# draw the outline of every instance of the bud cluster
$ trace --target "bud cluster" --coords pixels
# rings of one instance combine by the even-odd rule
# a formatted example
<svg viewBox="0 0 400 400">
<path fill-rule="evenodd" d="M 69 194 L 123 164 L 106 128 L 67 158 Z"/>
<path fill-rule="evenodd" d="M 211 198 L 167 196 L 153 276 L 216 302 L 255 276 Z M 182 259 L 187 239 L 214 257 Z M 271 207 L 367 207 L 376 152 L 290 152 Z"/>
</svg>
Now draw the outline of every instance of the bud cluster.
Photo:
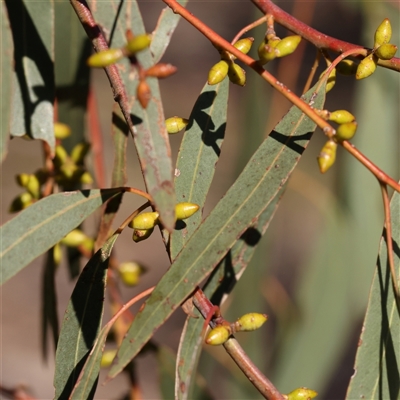
<svg viewBox="0 0 400 400">
<path fill-rule="evenodd" d="M 261 64 L 265 64 L 272 60 L 276 58 L 281 58 L 289 55 L 293 53 L 297 48 L 301 40 L 301 36 L 297 35 L 288 36 L 282 39 L 281 39 L 273 34 L 268 34 L 265 38 L 261 43 L 258 48 L 259 61 Z"/>
</svg>

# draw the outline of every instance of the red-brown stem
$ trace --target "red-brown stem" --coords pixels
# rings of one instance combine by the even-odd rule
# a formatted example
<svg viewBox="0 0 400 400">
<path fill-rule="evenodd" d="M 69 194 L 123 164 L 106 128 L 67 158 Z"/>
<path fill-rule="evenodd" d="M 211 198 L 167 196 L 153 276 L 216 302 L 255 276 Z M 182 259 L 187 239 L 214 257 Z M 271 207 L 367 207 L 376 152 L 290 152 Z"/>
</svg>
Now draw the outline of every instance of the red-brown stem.
<svg viewBox="0 0 400 400">
<path fill-rule="evenodd" d="M 227 352 L 249 380 L 264 397 L 269 400 L 284 400 L 283 396 L 276 388 L 261 372 L 254 364 L 236 340 L 235 338 L 231 337 L 228 341 L 224 343 L 224 347 Z M 215 312 L 215 307 L 206 296 L 202 290 L 199 287 L 193 295 L 193 303 L 204 318 L 207 318 L 210 314 Z M 219 317 L 212 320 L 210 324 L 212 328 L 220 323 L 225 322 L 220 315 Z"/>
<path fill-rule="evenodd" d="M 358 45 L 339 40 L 324 34 L 312 28 L 306 24 L 298 20 L 284 11 L 270 0 L 250 0 L 265 14 L 272 14 L 276 22 L 307 40 L 319 49 L 325 49 L 340 53 L 356 48 L 365 49 L 363 46 Z M 400 72 L 400 58 L 395 58 L 395 57 L 390 60 L 379 60 L 378 65 L 387 68 L 395 70 Z"/>
<path fill-rule="evenodd" d="M 266 16 L 264 16 L 250 24 L 240 30 L 231 42 L 233 44 L 237 42 L 241 37 L 243 35 L 249 31 L 250 30 L 260 25 L 266 21 Z"/>
</svg>

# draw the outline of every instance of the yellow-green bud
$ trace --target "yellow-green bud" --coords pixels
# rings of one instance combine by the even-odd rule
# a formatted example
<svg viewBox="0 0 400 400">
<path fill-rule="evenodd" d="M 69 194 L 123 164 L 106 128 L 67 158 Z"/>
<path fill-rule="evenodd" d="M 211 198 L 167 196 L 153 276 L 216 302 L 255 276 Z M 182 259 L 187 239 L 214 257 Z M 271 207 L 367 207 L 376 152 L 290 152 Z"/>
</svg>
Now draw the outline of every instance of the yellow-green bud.
<svg viewBox="0 0 400 400">
<path fill-rule="evenodd" d="M 28 184 L 30 177 L 30 175 L 26 173 L 23 173 L 16 175 L 15 179 L 16 179 L 17 184 L 22 187 L 26 187 L 27 183 Z"/>
<path fill-rule="evenodd" d="M 102 368 L 106 368 L 110 366 L 112 363 L 117 353 L 117 349 L 113 350 L 108 350 L 104 351 L 101 360 L 100 365 Z"/>
<path fill-rule="evenodd" d="M 185 128 L 189 124 L 189 120 L 187 119 L 176 116 L 169 118 L 165 121 L 167 132 L 170 134 L 175 134 L 179 132 Z"/>
<path fill-rule="evenodd" d="M 232 62 L 229 66 L 228 72 L 228 76 L 231 82 L 238 85 L 243 86 L 245 85 L 246 81 L 246 74 L 244 70 L 238 65 Z"/>
<path fill-rule="evenodd" d="M 310 400 L 317 396 L 318 394 L 316 391 L 302 387 L 297 389 L 296 389 L 290 393 L 285 396 L 283 396 L 289 400 Z"/>
<path fill-rule="evenodd" d="M 220 345 L 226 342 L 231 334 L 231 327 L 227 326 L 220 325 L 210 330 L 208 334 L 207 335 L 205 342 L 210 345 Z"/>
<path fill-rule="evenodd" d="M 351 122 L 340 124 L 336 131 L 336 135 L 335 136 L 337 140 L 341 141 L 345 140 L 349 140 L 355 135 L 357 128 L 357 123 L 358 122 L 355 121 Z"/>
<path fill-rule="evenodd" d="M 71 152 L 70 157 L 76 164 L 82 164 L 84 160 L 84 159 L 88 152 L 90 148 L 90 144 L 86 142 L 82 142 L 77 144 L 73 147 L 73 148 Z"/>
<path fill-rule="evenodd" d="M 118 271 L 123 282 L 128 286 L 134 286 L 138 284 L 139 280 L 140 277 L 144 270 L 138 263 L 134 262 L 124 262 L 119 265 L 118 270 Z"/>
<path fill-rule="evenodd" d="M 153 228 L 158 222 L 159 213 L 157 212 L 146 212 L 140 214 L 133 218 L 132 222 L 131 226 L 135 229 L 142 230 L 147 230 Z"/>
<path fill-rule="evenodd" d="M 259 61 L 261 64 L 265 64 L 270 61 L 276 58 L 277 54 L 276 47 L 280 41 L 279 37 L 274 39 L 270 39 L 267 43 L 264 39 L 258 48 Z"/>
<path fill-rule="evenodd" d="M 254 38 L 252 37 L 247 37 L 249 38 L 245 38 L 241 39 L 234 43 L 234 47 L 238 49 L 240 51 L 245 54 L 247 54 L 250 50 L 254 41 Z"/>
<path fill-rule="evenodd" d="M 88 184 L 89 185 L 93 183 L 93 178 L 89 172 L 87 171 L 84 171 L 80 177 L 80 183 L 84 184 Z"/>
<path fill-rule="evenodd" d="M 53 248 L 53 261 L 56 266 L 60 264 L 62 258 L 62 254 L 61 247 L 59 243 L 57 243 Z"/>
<path fill-rule="evenodd" d="M 82 244 L 88 238 L 86 234 L 79 229 L 74 229 L 65 236 L 60 242 L 62 244 L 69 247 L 76 247 Z"/>
<path fill-rule="evenodd" d="M 150 46 L 151 40 L 151 35 L 149 34 L 142 34 L 144 35 L 139 35 L 135 37 L 128 41 L 126 46 L 125 48 L 129 55 L 132 55 Z"/>
<path fill-rule="evenodd" d="M 40 189 L 41 185 L 39 180 L 37 176 L 33 174 L 30 174 L 29 177 L 28 181 L 25 187 L 26 187 L 27 191 L 31 194 L 33 198 L 38 199 L 39 199 L 40 195 Z"/>
<path fill-rule="evenodd" d="M 324 173 L 334 164 L 336 156 L 337 143 L 332 140 L 328 140 L 325 144 L 322 149 L 319 156 L 317 158 L 321 174 L 322 173 Z"/>
<path fill-rule="evenodd" d="M 79 247 L 83 249 L 85 252 L 89 253 L 93 251 L 95 242 L 93 238 L 89 237 L 87 237 L 80 245 Z"/>
<path fill-rule="evenodd" d="M 71 180 L 76 177 L 79 169 L 77 165 L 71 162 L 67 162 L 60 167 L 60 171 L 62 175 L 63 178 L 67 180 Z"/>
<path fill-rule="evenodd" d="M 336 70 L 335 68 L 330 72 L 326 85 L 326 93 L 327 93 L 331 90 L 332 90 L 335 85 L 336 81 Z M 325 73 L 325 71 L 321 73 L 320 78 L 320 80 Z"/>
<path fill-rule="evenodd" d="M 32 204 L 33 202 L 33 198 L 31 194 L 27 192 L 24 192 L 16 197 L 12 202 L 9 209 L 9 212 L 17 212 L 22 210 L 26 208 Z"/>
<path fill-rule="evenodd" d="M 149 228 L 151 229 L 146 229 L 142 230 L 138 229 L 134 229 L 132 237 L 132 240 L 137 243 L 141 241 L 145 240 L 153 233 L 154 229 L 155 228 Z"/>
<path fill-rule="evenodd" d="M 54 163 L 59 166 L 65 163 L 65 161 L 69 158 L 68 154 L 63 146 L 59 145 L 57 145 L 55 149 L 55 152 Z"/>
<path fill-rule="evenodd" d="M 356 79 L 361 80 L 359 79 L 364 79 L 368 77 L 374 73 L 376 69 L 377 65 L 377 58 L 372 55 L 371 55 L 367 57 L 366 57 L 362 60 L 358 66 L 356 74 Z"/>
<path fill-rule="evenodd" d="M 114 64 L 124 57 L 123 49 L 118 48 L 112 48 L 92 54 L 87 61 L 87 66 L 95 68 L 103 68 L 108 66 Z"/>
<path fill-rule="evenodd" d="M 337 110 L 330 113 L 328 119 L 336 123 L 341 124 L 351 122 L 355 120 L 355 118 L 351 113 L 346 110 Z"/>
<path fill-rule="evenodd" d="M 227 61 L 225 60 L 221 60 L 212 67 L 209 72 L 208 77 L 208 84 L 211 85 L 215 85 L 221 82 L 224 80 L 228 73 L 229 66 Z"/>
<path fill-rule="evenodd" d="M 192 203 L 186 202 L 182 202 L 175 205 L 175 215 L 178 220 L 182 220 L 190 217 L 194 214 L 199 210 L 199 205 Z"/>
<path fill-rule="evenodd" d="M 292 35 L 294 36 L 288 36 L 279 41 L 275 46 L 277 54 L 277 57 L 284 57 L 293 53 L 297 48 L 301 40 L 301 36 L 297 35 Z"/>
<path fill-rule="evenodd" d="M 388 18 L 387 18 L 383 20 L 383 21 L 377 29 L 375 33 L 374 40 L 374 48 L 375 48 L 384 44 L 389 43 L 392 33 L 392 28 L 390 22 Z"/>
<path fill-rule="evenodd" d="M 267 320 L 267 315 L 258 313 L 249 313 L 240 317 L 235 323 L 235 330 L 238 331 L 252 331 L 260 328 Z"/>
<path fill-rule="evenodd" d="M 64 123 L 56 122 L 54 124 L 54 134 L 56 139 L 64 139 L 70 136 L 71 132 L 70 127 Z"/>
<path fill-rule="evenodd" d="M 388 60 L 392 59 L 395 55 L 398 49 L 396 45 L 389 43 L 385 43 L 377 48 L 374 54 L 379 58 L 383 60 Z"/>
<path fill-rule="evenodd" d="M 355 75 L 357 70 L 358 65 L 359 64 L 354 61 L 349 59 L 345 59 L 345 60 L 340 61 L 336 66 L 337 71 L 341 74 L 346 76 L 350 76 Z"/>
</svg>

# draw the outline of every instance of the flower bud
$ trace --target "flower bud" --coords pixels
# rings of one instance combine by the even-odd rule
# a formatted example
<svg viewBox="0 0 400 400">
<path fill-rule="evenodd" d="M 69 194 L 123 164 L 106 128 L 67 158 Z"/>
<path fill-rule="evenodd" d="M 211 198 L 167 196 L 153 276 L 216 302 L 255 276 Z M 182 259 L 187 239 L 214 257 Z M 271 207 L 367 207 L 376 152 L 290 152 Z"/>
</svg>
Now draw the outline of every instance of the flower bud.
<svg viewBox="0 0 400 400">
<path fill-rule="evenodd" d="M 327 93 L 335 86 L 336 80 L 336 70 L 335 68 L 330 72 L 326 85 L 326 93 Z M 326 69 L 324 72 L 322 72 L 319 78 L 321 79 L 325 73 Z"/>
<path fill-rule="evenodd" d="M 87 61 L 87 65 L 90 67 L 99 68 L 103 68 L 113 64 L 117 62 L 124 57 L 122 49 L 116 48 L 109 48 L 109 49 L 101 51 L 90 56 Z"/>
<path fill-rule="evenodd" d="M 142 80 L 143 81 L 140 81 L 137 87 L 137 97 L 141 105 L 144 109 L 146 109 L 148 104 L 151 97 L 151 93 L 150 88 L 146 81 Z"/>
<path fill-rule="evenodd" d="M 88 238 L 86 234 L 82 231 L 79 229 L 74 229 L 65 236 L 60 242 L 62 244 L 69 247 L 76 247 L 80 245 Z"/>
<path fill-rule="evenodd" d="M 296 389 L 287 395 L 285 397 L 289 400 L 310 400 L 317 396 L 318 394 L 316 391 L 302 387 L 297 389 Z"/>
<path fill-rule="evenodd" d="M 331 112 L 329 115 L 329 120 L 339 124 L 342 124 L 354 121 L 356 119 L 355 118 L 351 113 L 346 110 L 338 110 Z"/>
<path fill-rule="evenodd" d="M 154 229 L 155 228 L 151 228 L 149 229 L 142 229 L 144 230 L 138 229 L 134 229 L 132 237 L 132 240 L 137 243 L 141 241 L 145 240 L 153 233 Z"/>
<path fill-rule="evenodd" d="M 70 155 L 71 160 L 73 161 L 77 164 L 82 164 L 84 160 L 84 159 L 88 152 L 90 148 L 90 144 L 86 142 L 83 142 L 76 144 L 73 148 Z"/>
<path fill-rule="evenodd" d="M 9 213 L 21 211 L 29 206 L 33 203 L 33 198 L 31 194 L 27 192 L 24 192 L 16 197 L 12 202 L 9 208 Z"/>
<path fill-rule="evenodd" d="M 27 183 L 28 184 L 30 177 L 30 175 L 26 173 L 23 173 L 16 175 L 15 179 L 16 179 L 17 184 L 22 187 L 26 187 Z"/>
<path fill-rule="evenodd" d="M 245 54 L 247 54 L 250 50 L 254 41 L 254 38 L 252 37 L 247 37 L 249 38 L 245 38 L 241 39 L 234 43 L 234 47 L 238 49 L 240 51 Z"/>
<path fill-rule="evenodd" d="M 207 335 L 205 342 L 210 345 L 220 345 L 226 342 L 231 334 L 231 330 L 229 326 L 220 325 L 210 330 L 208 334 Z"/>
<path fill-rule="evenodd" d="M 374 54 L 380 59 L 384 60 L 388 60 L 392 59 L 395 55 L 398 49 L 396 45 L 389 43 L 385 43 L 377 48 Z"/>
<path fill-rule="evenodd" d="M 284 57 L 293 53 L 297 48 L 301 40 L 301 36 L 297 35 L 292 35 L 294 36 L 288 36 L 284 38 L 277 43 L 275 47 L 276 49 L 277 57 Z"/>
<path fill-rule="evenodd" d="M 278 56 L 277 55 L 276 47 L 280 40 L 279 38 L 274 38 L 276 39 L 271 39 L 266 42 L 265 43 L 265 39 L 263 40 L 258 49 L 259 61 L 261 64 L 265 64 L 274 59 Z"/>
<path fill-rule="evenodd" d="M 159 213 L 157 212 L 144 212 L 134 217 L 130 225 L 135 229 L 140 230 L 147 230 L 153 228 L 158 222 Z"/>
<path fill-rule="evenodd" d="M 224 80 L 228 73 L 229 65 L 228 67 L 228 62 L 225 60 L 221 60 L 212 67 L 209 72 L 208 77 L 208 84 L 211 85 L 215 85 L 221 82 Z"/>
<path fill-rule="evenodd" d="M 57 145 L 55 149 L 55 152 L 54 163 L 59 166 L 65 163 L 68 158 L 69 158 L 68 154 L 63 146 L 59 145 Z"/>
<path fill-rule="evenodd" d="M 69 180 L 76 178 L 79 169 L 77 165 L 71 162 L 67 162 L 61 166 L 60 169 L 61 177 L 68 181 Z"/>
<path fill-rule="evenodd" d="M 349 59 L 345 59 L 345 60 L 340 61 L 336 66 L 337 71 L 341 74 L 346 76 L 350 76 L 355 75 L 357 70 L 358 65 L 359 64 L 354 61 Z"/>
<path fill-rule="evenodd" d="M 246 74 L 244 70 L 238 65 L 232 62 L 229 66 L 228 72 L 228 76 L 231 82 L 238 85 L 243 86 L 245 85 L 246 81 Z"/>
<path fill-rule="evenodd" d="M 235 323 L 235 327 L 236 331 L 252 331 L 260 328 L 267 320 L 267 315 L 258 313 L 249 313 L 240 317 Z"/>
<path fill-rule="evenodd" d="M 62 254 L 61 247 L 59 243 L 58 243 L 54 245 L 53 250 L 53 261 L 56 266 L 60 264 L 62 258 Z"/>
<path fill-rule="evenodd" d="M 175 205 L 175 215 L 178 220 L 181 220 L 189 218 L 199 210 L 199 205 L 192 203 L 186 202 L 182 202 Z"/>
<path fill-rule="evenodd" d="M 390 22 L 388 18 L 385 18 L 378 28 L 377 29 L 375 33 L 374 42 L 374 48 L 380 46 L 389 42 L 391 38 L 392 32 L 392 28 Z"/>
<path fill-rule="evenodd" d="M 374 73 L 376 69 L 377 63 L 377 58 L 372 55 L 370 55 L 362 60 L 358 66 L 356 74 L 356 79 L 361 80 L 359 79 L 364 79 L 368 77 Z"/>
<path fill-rule="evenodd" d="M 83 172 L 79 179 L 80 183 L 90 185 L 93 183 L 93 178 L 89 172 L 88 171 L 84 171 L 86 172 Z"/>
<path fill-rule="evenodd" d="M 185 128 L 189 124 L 189 120 L 187 119 L 176 116 L 175 116 L 165 120 L 166 128 L 168 133 L 171 134 L 175 134 L 179 132 Z"/>
<path fill-rule="evenodd" d="M 71 132 L 70 127 L 64 123 L 56 122 L 54 124 L 54 134 L 56 139 L 64 139 L 70 136 Z"/>
<path fill-rule="evenodd" d="M 112 363 L 117 353 L 117 349 L 113 349 L 115 350 L 107 350 L 103 352 L 101 360 L 100 365 L 102 368 L 106 368 L 110 366 Z"/>
<path fill-rule="evenodd" d="M 353 121 L 353 122 L 344 123 L 340 125 L 339 126 L 336 131 L 336 135 L 335 136 L 338 141 L 349 140 L 355 135 L 357 128 L 357 122 Z"/>
<path fill-rule="evenodd" d="M 134 262 L 124 262 L 119 265 L 118 270 L 120 276 L 123 282 L 128 286 L 134 286 L 138 284 L 139 280 L 140 277 L 144 270 L 138 263 Z"/>
<path fill-rule="evenodd" d="M 167 64 L 159 63 L 150 68 L 145 71 L 145 75 L 149 77 L 161 78 L 165 78 L 177 72 L 177 67 L 176 67 L 171 64 Z"/>
<path fill-rule="evenodd" d="M 125 47 L 126 52 L 130 54 L 128 55 L 133 55 L 138 52 L 150 46 L 151 40 L 151 35 L 149 34 L 142 34 L 144 35 L 139 35 L 134 37 L 128 41 Z"/>
<path fill-rule="evenodd" d="M 332 140 L 328 140 L 325 144 L 322 149 L 319 156 L 317 158 L 321 174 L 322 173 L 324 173 L 334 164 L 336 156 L 337 143 Z"/>
<path fill-rule="evenodd" d="M 30 173 L 28 181 L 25 187 L 26 187 L 27 191 L 31 194 L 33 198 L 38 199 L 39 199 L 40 195 L 40 189 L 41 185 L 36 175 Z"/>
</svg>

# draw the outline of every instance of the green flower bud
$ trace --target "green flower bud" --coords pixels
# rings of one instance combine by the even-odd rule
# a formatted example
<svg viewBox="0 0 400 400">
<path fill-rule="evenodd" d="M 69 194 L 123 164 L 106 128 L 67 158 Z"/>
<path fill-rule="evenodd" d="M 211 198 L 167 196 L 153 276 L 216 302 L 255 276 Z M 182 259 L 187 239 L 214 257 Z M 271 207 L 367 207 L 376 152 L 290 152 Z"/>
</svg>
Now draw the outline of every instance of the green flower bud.
<svg viewBox="0 0 400 400">
<path fill-rule="evenodd" d="M 235 326 L 236 331 L 252 331 L 260 328 L 267 320 L 267 315 L 258 313 L 249 313 L 242 316 L 236 321 Z"/>
<path fill-rule="evenodd" d="M 245 38 L 241 39 L 234 43 L 234 47 L 238 49 L 240 51 L 245 54 L 247 54 L 250 50 L 254 41 L 254 38 L 252 37 L 247 37 L 249 38 Z"/>
<path fill-rule="evenodd" d="M 317 159 L 321 173 L 324 173 L 334 164 L 336 156 L 337 143 L 332 140 L 330 140 L 325 143 Z"/>
<path fill-rule="evenodd" d="M 62 258 L 62 254 L 61 247 L 59 243 L 57 243 L 53 248 L 53 261 L 56 266 L 60 264 Z"/>
<path fill-rule="evenodd" d="M 375 48 L 384 44 L 389 43 L 392 33 L 392 28 L 390 22 L 388 18 L 387 18 L 383 20 L 383 21 L 377 29 L 375 33 L 374 42 L 374 48 Z"/>
<path fill-rule="evenodd" d="M 336 123 L 341 124 L 351 122 L 355 120 L 355 118 L 351 113 L 346 110 L 337 110 L 330 113 L 328 119 Z"/>
<path fill-rule="evenodd" d="M 80 177 L 80 183 L 90 185 L 93 183 L 93 177 L 91 175 L 88 171 L 84 171 Z"/>
<path fill-rule="evenodd" d="M 355 135 L 357 128 L 357 122 L 353 121 L 353 122 L 344 123 L 340 125 L 339 126 L 336 131 L 336 135 L 335 136 L 337 140 L 341 141 L 345 140 L 349 140 Z"/>
<path fill-rule="evenodd" d="M 56 139 L 64 139 L 70 136 L 71 132 L 70 127 L 64 123 L 56 122 L 54 124 L 54 134 Z"/>
<path fill-rule="evenodd" d="M 78 170 L 79 170 L 77 165 L 71 162 L 67 162 L 60 167 L 61 179 L 67 180 L 72 180 L 77 176 Z"/>
<path fill-rule="evenodd" d="M 328 78 L 327 80 L 326 89 L 326 93 L 327 93 L 331 90 L 332 90 L 335 85 L 336 81 L 336 69 L 334 68 L 330 73 Z M 326 69 L 324 72 L 322 72 L 319 78 L 321 79 L 325 73 Z"/>
<path fill-rule="evenodd" d="M 87 61 L 87 66 L 95 68 L 103 68 L 108 66 L 114 64 L 124 57 L 124 54 L 121 48 L 111 48 L 91 55 Z"/>
<path fill-rule="evenodd" d="M 274 38 L 276 39 L 271 39 L 266 42 L 265 43 L 265 39 L 263 40 L 258 49 L 259 61 L 261 64 L 265 64 L 274 59 L 278 56 L 277 55 L 276 47 L 280 40 L 279 38 Z"/>
<path fill-rule="evenodd" d="M 41 185 L 39 180 L 36 175 L 30 173 L 28 181 L 25 187 L 26 187 L 27 191 L 31 194 L 33 198 L 38 199 L 39 199 L 40 195 L 40 189 Z"/>
<path fill-rule="evenodd" d="M 55 154 L 54 161 L 55 165 L 60 166 L 65 163 L 68 158 L 69 158 L 68 154 L 63 146 L 59 145 L 57 145 L 55 149 Z"/>
<path fill-rule="evenodd" d="M 32 204 L 33 202 L 33 198 L 31 194 L 27 192 L 24 192 L 16 197 L 12 202 L 9 208 L 9 212 L 17 212 L 22 210 L 26 208 Z"/>
<path fill-rule="evenodd" d="M 246 74 L 244 70 L 238 65 L 232 62 L 229 66 L 228 72 L 228 76 L 231 82 L 238 85 L 243 86 L 245 85 L 246 81 Z"/>
<path fill-rule="evenodd" d="M 185 128 L 189 124 L 189 120 L 187 119 L 176 116 L 169 118 L 165 120 L 167 132 L 170 134 L 175 134 L 179 132 Z"/>
<path fill-rule="evenodd" d="M 301 40 L 301 36 L 297 35 L 292 35 L 294 36 L 288 36 L 284 38 L 277 43 L 275 47 L 276 49 L 277 57 L 284 57 L 293 53 L 297 48 Z"/>
<path fill-rule="evenodd" d="M 296 389 L 287 395 L 285 397 L 289 400 L 310 400 L 317 396 L 318 394 L 316 391 L 302 387 L 297 389 Z"/>
<path fill-rule="evenodd" d="M 76 247 L 80 245 L 88 238 L 86 234 L 82 231 L 79 229 L 74 229 L 65 236 L 60 242 L 62 244 L 69 247 Z"/>
<path fill-rule="evenodd" d="M 388 60 L 392 59 L 395 55 L 398 49 L 396 45 L 389 43 L 385 43 L 377 48 L 374 54 L 379 58 L 383 60 Z"/>
<path fill-rule="evenodd" d="M 125 285 L 130 286 L 134 286 L 138 284 L 139 283 L 139 279 L 142 274 L 144 270 L 138 263 L 134 262 L 124 262 L 119 265 L 118 270 L 120 276 Z"/>
<path fill-rule="evenodd" d="M 78 246 L 82 249 L 87 253 L 89 253 L 93 251 L 95 242 L 93 238 L 89 237 L 88 237 Z"/>
<path fill-rule="evenodd" d="M 377 65 L 377 58 L 372 55 L 371 55 L 367 57 L 366 57 L 362 60 L 358 66 L 356 74 L 356 79 L 361 80 L 359 79 L 364 79 L 368 77 L 374 73 L 376 69 Z"/>
<path fill-rule="evenodd" d="M 209 72 L 208 77 L 208 84 L 211 85 L 215 85 L 221 82 L 224 80 L 228 73 L 229 66 L 227 61 L 225 60 L 221 60 L 212 67 Z"/>
<path fill-rule="evenodd" d="M 101 368 L 105 368 L 109 367 L 112 363 L 117 353 L 117 349 L 113 350 L 108 350 L 104 351 L 102 356 L 100 364 Z"/>
<path fill-rule="evenodd" d="M 205 342 L 210 345 L 220 345 L 226 342 L 231 334 L 231 330 L 229 326 L 225 326 L 221 325 L 210 330 L 208 334 L 207 335 Z"/>
<path fill-rule="evenodd" d="M 153 228 L 158 222 L 159 213 L 157 212 L 146 212 L 140 214 L 133 218 L 131 225 L 134 229 L 141 230 L 147 230 Z"/>
<path fill-rule="evenodd" d="M 346 76 L 350 76 L 355 75 L 357 70 L 358 65 L 359 64 L 354 61 L 349 59 L 345 59 L 345 60 L 340 61 L 336 66 L 337 71 L 341 74 Z"/>
<path fill-rule="evenodd" d="M 132 240 L 137 243 L 146 239 L 153 233 L 154 229 L 155 228 L 152 228 L 148 229 L 142 229 L 144 230 L 138 229 L 134 229 L 132 237 Z"/>
<path fill-rule="evenodd" d="M 16 179 L 17 184 L 22 187 L 26 187 L 27 183 L 28 184 L 30 177 L 30 175 L 26 173 L 23 173 L 16 175 L 15 179 Z"/>
<path fill-rule="evenodd" d="M 199 205 L 192 203 L 186 202 L 182 202 L 175 205 L 175 215 L 178 220 L 181 220 L 186 219 L 190 217 L 199 210 Z"/>
<path fill-rule="evenodd" d="M 73 148 L 71 152 L 70 157 L 73 162 L 77 164 L 82 164 L 86 155 L 91 147 L 89 143 L 85 142 L 81 142 L 81 143 L 76 144 Z"/>
<path fill-rule="evenodd" d="M 128 41 L 126 46 L 125 47 L 126 52 L 130 54 L 128 55 L 133 55 L 138 52 L 150 46 L 151 40 L 151 35 L 149 34 L 142 34 L 144 35 L 139 35 L 135 37 Z"/>
</svg>

